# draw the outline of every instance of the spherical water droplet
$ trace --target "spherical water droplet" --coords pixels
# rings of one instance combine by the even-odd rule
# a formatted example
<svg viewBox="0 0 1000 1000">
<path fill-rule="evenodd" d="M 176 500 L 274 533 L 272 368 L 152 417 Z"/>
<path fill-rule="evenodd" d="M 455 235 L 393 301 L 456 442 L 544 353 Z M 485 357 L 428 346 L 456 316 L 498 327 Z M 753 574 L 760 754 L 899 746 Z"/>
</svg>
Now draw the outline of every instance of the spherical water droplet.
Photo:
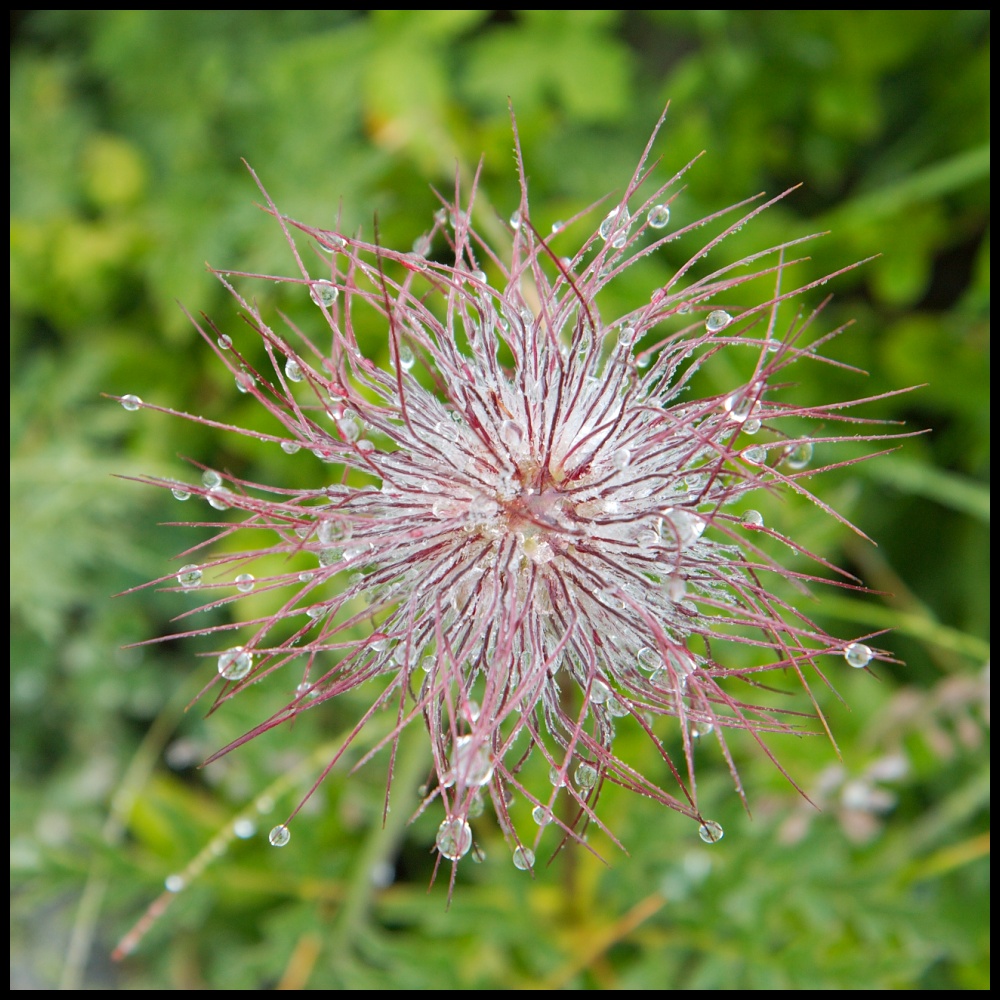
<svg viewBox="0 0 1000 1000">
<path fill-rule="evenodd" d="M 647 215 L 647 222 L 650 227 L 656 229 L 661 229 L 666 227 L 670 220 L 670 208 L 666 205 L 661 204 L 651 207 Z"/>
<path fill-rule="evenodd" d="M 242 593 L 248 593 L 253 590 L 255 583 L 255 577 L 251 574 L 246 573 L 238 575 L 235 579 L 235 584 L 238 590 Z"/>
<path fill-rule="evenodd" d="M 250 392 L 255 383 L 253 375 L 246 371 L 241 371 L 235 377 L 235 382 L 237 390 L 241 393 L 246 394 Z"/>
<path fill-rule="evenodd" d="M 207 469 L 203 473 L 201 477 L 202 484 L 209 489 L 220 486 L 222 483 L 222 478 L 219 473 L 211 469 Z"/>
<path fill-rule="evenodd" d="M 599 680 L 594 680 L 591 686 L 590 699 L 594 704 L 605 704 L 611 695 L 611 690 L 606 684 Z"/>
<path fill-rule="evenodd" d="M 289 440 L 280 442 L 281 449 L 288 455 L 294 455 L 300 450 L 301 446 L 298 442 Z"/>
<path fill-rule="evenodd" d="M 546 806 L 538 805 L 533 808 L 532 813 L 532 818 L 535 823 L 540 826 L 548 825 L 552 820 L 552 813 Z"/>
<path fill-rule="evenodd" d="M 752 419 L 747 419 L 743 425 L 743 433 L 750 435 L 758 433 L 761 428 L 762 424 L 760 420 L 756 418 L 750 418 Z"/>
<path fill-rule="evenodd" d="M 719 332 L 729 326 L 733 322 L 733 317 L 726 310 L 714 310 L 706 317 L 705 326 L 706 330 L 710 333 Z"/>
<path fill-rule="evenodd" d="M 291 358 L 287 358 L 284 368 L 285 375 L 288 381 L 297 383 L 303 381 L 304 375 L 301 367 L 297 361 Z"/>
<path fill-rule="evenodd" d="M 310 296 L 314 303 L 322 307 L 330 307 L 336 302 L 339 296 L 339 290 L 334 286 L 332 282 L 325 280 L 321 280 L 312 283 L 310 290 Z"/>
<path fill-rule="evenodd" d="M 551 233 L 556 234 L 560 232 L 564 227 L 566 223 L 562 220 L 557 220 L 552 223 L 551 228 Z"/>
<path fill-rule="evenodd" d="M 787 466 L 794 470 L 800 470 L 806 467 L 813 457 L 813 444 L 809 441 L 802 441 L 790 446 L 785 454 L 784 461 Z"/>
<path fill-rule="evenodd" d="M 706 821 L 699 826 L 699 836 L 706 844 L 715 844 L 723 838 L 723 830 L 720 824 L 714 821 Z"/>
<path fill-rule="evenodd" d="M 237 646 L 221 654 L 218 659 L 217 669 L 220 676 L 226 680 L 233 681 L 240 681 L 249 674 L 252 668 L 252 655 L 241 646 Z"/>
<path fill-rule="evenodd" d="M 178 874 L 171 874 L 165 879 L 164 886 L 167 892 L 173 893 L 177 893 L 183 890 L 186 886 L 186 881 L 182 875 Z"/>
<path fill-rule="evenodd" d="M 597 783 L 598 773 L 594 767 L 586 763 L 580 763 L 576 769 L 574 776 L 577 785 L 580 789 L 589 790 L 595 787 Z"/>
<path fill-rule="evenodd" d="M 649 647 L 643 647 L 638 650 L 636 656 L 640 669 L 646 672 L 652 672 L 658 669 L 662 666 L 662 659 L 659 652 Z"/>
<path fill-rule="evenodd" d="M 483 284 L 487 284 L 488 280 L 485 272 L 481 270 L 475 270 L 470 273 L 470 277 L 476 281 Z"/>
<path fill-rule="evenodd" d="M 693 724 L 691 728 L 691 734 L 693 737 L 700 738 L 711 734 L 714 730 L 714 724 L 707 721 L 700 721 Z"/>
<path fill-rule="evenodd" d="M 183 588 L 188 589 L 195 588 L 201 583 L 202 577 L 202 569 L 196 564 L 189 564 L 182 567 L 176 578 L 178 582 Z"/>
<path fill-rule="evenodd" d="M 566 784 L 565 778 L 559 768 L 552 766 L 549 770 L 549 782 L 552 786 L 557 788 L 562 787 Z"/>
<path fill-rule="evenodd" d="M 482 786 L 488 783 L 494 773 L 494 763 L 488 745 L 474 741 L 473 736 L 460 736 L 455 741 L 452 767 L 445 777 L 443 784 L 448 788 L 460 779 L 466 787 Z"/>
<path fill-rule="evenodd" d="M 269 843 L 275 847 L 284 847 L 290 842 L 290 831 L 288 827 L 283 824 L 279 824 L 271 829 L 268 836 Z"/>
<path fill-rule="evenodd" d="M 534 864 L 535 860 L 534 852 L 530 849 L 525 847 L 519 846 L 513 851 L 513 863 L 515 867 L 520 870 L 530 870 Z"/>
<path fill-rule="evenodd" d="M 440 825 L 436 837 L 436 846 L 441 855 L 449 860 L 458 861 L 472 848 L 472 832 L 468 823 L 460 818 L 445 819 Z"/>
<path fill-rule="evenodd" d="M 351 413 L 346 413 L 337 420 L 337 425 L 340 432 L 346 442 L 353 443 L 357 441 L 361 434 L 361 425 L 357 418 Z"/>
<path fill-rule="evenodd" d="M 232 340 L 229 335 L 223 334 L 218 339 L 218 345 L 220 349 L 225 351 L 232 349 Z"/>
<path fill-rule="evenodd" d="M 843 654 L 845 659 L 849 666 L 858 669 L 866 667 L 873 657 L 873 652 L 867 645 L 860 643 L 853 643 L 846 647 Z"/>
<path fill-rule="evenodd" d="M 230 505 L 231 494 L 225 487 L 217 486 L 209 490 L 206 498 L 210 506 L 217 510 L 222 511 L 229 509 Z"/>
<path fill-rule="evenodd" d="M 123 408 L 128 411 L 136 411 L 141 407 L 142 403 L 141 398 L 133 394 L 129 394 L 121 397 L 120 402 Z"/>
<path fill-rule="evenodd" d="M 515 210 L 509 218 L 509 224 L 515 231 L 520 229 L 522 222 L 521 215 L 519 210 Z"/>
<path fill-rule="evenodd" d="M 248 839 L 256 834 L 256 825 L 253 820 L 244 817 L 236 820 L 233 825 L 233 832 L 236 837 L 240 839 Z"/>
<path fill-rule="evenodd" d="M 744 459 L 748 464 L 755 465 L 760 465 L 764 463 L 766 459 L 766 450 L 759 446 L 753 446 L 748 448 L 742 453 Z"/>
<path fill-rule="evenodd" d="M 763 517 L 759 511 L 751 509 L 744 512 L 741 518 L 741 522 L 744 526 L 752 528 L 758 528 L 763 526 L 764 522 Z"/>
</svg>

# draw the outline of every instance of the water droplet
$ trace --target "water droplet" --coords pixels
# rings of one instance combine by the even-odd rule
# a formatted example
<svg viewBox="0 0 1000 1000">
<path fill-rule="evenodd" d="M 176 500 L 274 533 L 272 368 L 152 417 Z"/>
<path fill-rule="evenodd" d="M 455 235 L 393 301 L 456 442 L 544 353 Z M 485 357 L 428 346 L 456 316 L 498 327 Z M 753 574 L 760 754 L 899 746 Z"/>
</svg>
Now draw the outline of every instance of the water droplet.
<svg viewBox="0 0 1000 1000">
<path fill-rule="evenodd" d="M 428 257 L 431 251 L 432 245 L 432 241 L 429 234 L 423 234 L 415 239 L 412 246 L 412 252 L 419 257 L 424 258 Z"/>
<path fill-rule="evenodd" d="M 248 839 L 256 834 L 256 825 L 253 820 L 244 817 L 236 820 L 233 825 L 233 832 L 236 837 L 240 839 Z"/>
<path fill-rule="evenodd" d="M 741 518 L 741 522 L 745 527 L 754 528 L 762 527 L 764 523 L 763 517 L 759 511 L 751 509 L 744 512 Z"/>
<path fill-rule="evenodd" d="M 494 763 L 488 745 L 470 735 L 458 737 L 455 741 L 452 766 L 442 782 L 445 787 L 450 787 L 460 780 L 467 787 L 479 787 L 488 783 L 494 773 Z"/>
<path fill-rule="evenodd" d="M 699 828 L 699 836 L 705 843 L 710 844 L 716 843 L 722 839 L 724 834 L 721 825 L 714 821 L 704 821 Z"/>
<path fill-rule="evenodd" d="M 142 403 L 141 398 L 133 394 L 129 394 L 121 397 L 120 402 L 123 408 L 128 411 L 136 411 L 141 407 Z"/>
<path fill-rule="evenodd" d="M 252 655 L 241 646 L 237 646 L 219 655 L 217 668 L 220 676 L 229 681 L 239 681 L 246 677 L 252 669 Z"/>
<path fill-rule="evenodd" d="M 303 583 L 306 583 L 310 581 L 314 578 L 314 573 L 309 571 L 305 571 L 298 574 L 298 580 Z"/>
<path fill-rule="evenodd" d="M 647 222 L 650 227 L 656 229 L 661 229 L 666 227 L 670 220 L 670 208 L 666 205 L 661 204 L 651 207 L 647 215 Z"/>
<path fill-rule="evenodd" d="M 676 576 L 671 576 L 667 582 L 667 593 L 670 600 L 676 603 L 682 600 L 686 595 L 687 588 L 686 582 L 682 577 Z"/>
<path fill-rule="evenodd" d="M 759 446 L 753 446 L 746 449 L 742 454 L 744 459 L 748 464 L 755 465 L 760 465 L 764 463 L 766 459 L 766 450 Z"/>
<path fill-rule="evenodd" d="M 575 772 L 574 777 L 577 785 L 580 789 L 587 790 L 593 789 L 597 785 L 598 771 L 592 766 L 584 762 L 579 764 Z"/>
<path fill-rule="evenodd" d="M 719 332 L 729 326 L 733 322 L 733 317 L 726 310 L 713 310 L 707 317 L 705 323 L 706 330 L 710 333 L 714 333 Z"/>
<path fill-rule="evenodd" d="M 339 296 L 339 291 L 333 283 L 327 280 L 321 280 L 312 283 L 310 290 L 310 296 L 314 303 L 322 307 L 330 307 L 336 302 Z"/>
<path fill-rule="evenodd" d="M 211 488 L 206 497 L 210 506 L 217 510 L 222 511 L 229 509 L 232 494 L 225 488 L 221 486 Z"/>
<path fill-rule="evenodd" d="M 635 537 L 636 544 L 640 549 L 648 551 L 658 544 L 661 540 L 659 534 L 655 531 L 651 529 L 643 529 L 638 532 Z"/>
<path fill-rule="evenodd" d="M 255 579 L 252 574 L 245 573 L 238 575 L 235 579 L 236 589 L 242 593 L 249 593 L 254 589 Z"/>
<path fill-rule="evenodd" d="M 284 847 L 290 842 L 290 831 L 288 827 L 283 824 L 279 824 L 271 829 L 268 836 L 269 843 L 275 847 Z"/>
<path fill-rule="evenodd" d="M 565 778 L 559 768 L 552 766 L 549 770 L 549 782 L 552 786 L 557 788 L 565 786 L 566 782 Z"/>
<path fill-rule="evenodd" d="M 541 805 L 533 807 L 532 814 L 532 818 L 535 823 L 540 826 L 548 825 L 552 820 L 552 815 L 549 809 Z"/>
<path fill-rule="evenodd" d="M 813 457 L 813 445 L 811 441 L 802 441 L 794 444 L 789 447 L 785 454 L 784 461 L 787 466 L 794 470 L 800 470 L 806 467 Z"/>
<path fill-rule="evenodd" d="M 202 578 L 202 569 L 196 564 L 189 564 L 182 567 L 176 578 L 180 586 L 186 589 L 194 588 L 200 585 Z"/>
<path fill-rule="evenodd" d="M 241 371 L 235 375 L 235 384 L 238 391 L 243 394 L 249 393 L 255 384 L 255 380 L 252 374 L 246 371 Z"/>
<path fill-rule="evenodd" d="M 659 653 L 655 650 L 649 647 L 643 647 L 638 650 L 636 656 L 639 667 L 644 671 L 648 672 L 652 672 L 662 667 L 662 659 Z"/>
<path fill-rule="evenodd" d="M 744 434 L 751 435 L 758 433 L 761 428 L 762 424 L 761 420 L 754 418 L 750 418 L 745 421 L 742 429 Z"/>
<path fill-rule="evenodd" d="M 340 432 L 346 442 L 353 443 L 357 441 L 361 434 L 361 425 L 357 418 L 351 413 L 346 413 L 337 420 L 337 425 Z"/>
<path fill-rule="evenodd" d="M 165 880 L 164 885 L 167 892 L 173 893 L 177 893 L 183 890 L 186 886 L 186 881 L 182 875 L 178 874 L 170 874 Z"/>
<path fill-rule="evenodd" d="M 291 358 L 287 358 L 284 368 L 284 372 L 287 379 L 291 382 L 297 383 L 303 381 L 304 375 L 301 367 L 297 361 Z"/>
<path fill-rule="evenodd" d="M 562 220 L 557 220 L 552 223 L 551 228 L 551 233 L 556 234 L 560 232 L 564 227 L 566 223 Z"/>
<path fill-rule="evenodd" d="M 301 446 L 298 442 L 289 440 L 280 442 L 281 449 L 288 455 L 294 455 L 300 450 Z"/>
<path fill-rule="evenodd" d="M 535 860 L 534 852 L 530 849 L 525 847 L 519 846 L 513 851 L 513 863 L 515 867 L 520 870 L 530 870 L 534 864 Z"/>
<path fill-rule="evenodd" d="M 591 686 L 590 695 L 590 700 L 596 704 L 605 704 L 611 695 L 611 690 L 606 684 L 599 680 L 594 680 Z"/>
<path fill-rule="evenodd" d="M 741 392 L 737 392 L 726 398 L 723 403 L 723 408 L 727 411 L 729 419 L 737 423 L 744 423 L 750 415 L 755 405 L 755 400 Z"/>
<path fill-rule="evenodd" d="M 487 284 L 488 282 L 487 276 L 485 272 L 481 270 L 475 270 L 470 273 L 470 277 L 483 284 Z"/>
<path fill-rule="evenodd" d="M 612 234 L 617 234 L 611 245 L 619 250 L 627 240 L 628 230 L 632 219 L 626 207 L 622 206 L 612 209 L 601 223 L 598 234 L 602 240 L 607 241 L 611 238 Z"/>
<path fill-rule="evenodd" d="M 873 657 L 873 652 L 867 645 L 860 643 L 852 643 L 844 649 L 844 657 L 849 666 L 858 669 L 866 667 Z"/>
<path fill-rule="evenodd" d="M 211 469 L 207 469 L 202 473 L 201 480 L 203 485 L 209 489 L 222 485 L 222 478 L 219 473 Z"/>
<path fill-rule="evenodd" d="M 524 432 L 521 426 L 512 420 L 504 420 L 501 425 L 500 430 L 500 436 L 510 449 L 518 449 L 524 438 Z"/>
<path fill-rule="evenodd" d="M 695 722 L 691 728 L 691 735 L 696 738 L 700 738 L 711 734 L 714 730 L 714 724 L 707 721 L 698 721 L 700 722 Z"/>
<path fill-rule="evenodd" d="M 613 466 L 618 470 L 623 470 L 628 467 L 631 456 L 630 449 L 623 447 L 616 450 L 611 456 Z"/>
<path fill-rule="evenodd" d="M 192 493 L 188 490 L 180 487 L 172 487 L 171 492 L 175 499 L 182 502 L 190 499 Z"/>
<path fill-rule="evenodd" d="M 415 363 L 415 357 L 413 352 L 409 345 L 405 344 L 400 344 L 398 351 L 399 363 L 401 368 L 405 371 L 411 370 Z"/>
<path fill-rule="evenodd" d="M 682 549 L 686 549 L 695 543 L 704 533 L 706 526 L 705 520 L 697 514 L 683 510 L 673 510 L 665 512 L 667 515 L 676 535 L 678 546 Z"/>
<path fill-rule="evenodd" d="M 460 818 L 445 819 L 440 825 L 436 837 L 436 846 L 441 855 L 449 860 L 458 861 L 470 850 L 473 838 L 471 828 L 467 822 Z"/>
<path fill-rule="evenodd" d="M 225 351 L 232 349 L 232 338 L 228 335 L 224 334 L 219 337 L 217 342 L 220 349 Z"/>
<path fill-rule="evenodd" d="M 509 218 L 509 223 L 512 229 L 516 231 L 520 229 L 522 222 L 521 214 L 519 210 L 515 210 Z"/>
</svg>

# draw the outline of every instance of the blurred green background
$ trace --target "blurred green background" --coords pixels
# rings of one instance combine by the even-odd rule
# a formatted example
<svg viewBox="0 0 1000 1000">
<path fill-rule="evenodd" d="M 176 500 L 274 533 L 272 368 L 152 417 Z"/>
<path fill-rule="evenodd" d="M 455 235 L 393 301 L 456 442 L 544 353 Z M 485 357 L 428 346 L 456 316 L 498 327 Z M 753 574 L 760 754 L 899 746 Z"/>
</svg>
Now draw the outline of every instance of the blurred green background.
<svg viewBox="0 0 1000 1000">
<path fill-rule="evenodd" d="M 989 745 L 989 11 L 428 11 L 128 11 L 12 13 L 11 118 L 11 815 L 13 988 L 160 989 L 988 989 Z M 807 612 L 840 637 L 894 629 L 878 642 L 906 663 L 865 673 L 830 668 L 840 695 L 818 691 L 843 755 L 821 739 L 771 739 L 772 748 L 820 808 L 812 809 L 750 743 L 733 743 L 754 816 L 744 814 L 716 747 L 700 759 L 699 796 L 727 838 L 707 848 L 684 818 L 608 787 L 598 809 L 629 855 L 592 830 L 591 842 L 607 863 L 576 849 L 521 873 L 488 815 L 475 830 L 486 860 L 461 865 L 450 910 L 445 873 L 429 891 L 436 814 L 409 820 L 429 765 L 420 732 L 407 734 L 384 829 L 385 756 L 350 774 L 339 765 L 296 822 L 288 849 L 269 849 L 265 831 L 286 816 L 363 709 L 363 696 L 345 699 L 202 770 L 199 762 L 280 704 L 264 684 L 206 720 L 203 706 L 183 711 L 212 673 L 196 640 L 123 650 L 126 644 L 173 632 L 172 618 L 193 605 L 178 593 L 109 596 L 170 572 L 175 554 L 204 536 L 162 523 L 204 515 L 112 474 L 191 477 L 181 455 L 266 483 L 317 485 L 322 468 L 156 412 L 127 413 L 100 393 L 125 394 L 237 424 L 257 418 L 176 305 L 208 313 L 235 337 L 243 331 L 232 302 L 203 265 L 290 274 L 289 252 L 240 159 L 253 165 L 282 211 L 316 225 L 370 228 L 377 213 L 383 243 L 404 250 L 428 228 L 437 198 L 484 156 L 482 226 L 517 206 L 507 97 L 514 101 L 538 224 L 566 217 L 625 184 L 664 104 L 673 102 L 659 143 L 661 179 L 705 149 L 674 212 L 689 221 L 754 193 L 805 184 L 725 250 L 735 259 L 770 242 L 830 229 L 810 250 L 814 277 L 878 252 L 883 256 L 836 280 L 824 326 L 858 320 L 830 351 L 871 376 L 800 366 L 795 399 L 818 402 L 924 385 L 865 412 L 931 431 L 886 457 L 823 477 L 815 490 L 880 544 L 867 545 L 807 504 L 781 507 L 792 537 L 860 575 L 879 595 L 824 594 Z M 190 883 L 122 964 L 108 955 L 172 875 L 187 870 Z M 624 280 L 622 296 L 644 295 L 667 275 L 667 259 L 642 263 Z M 651 748 L 637 743 L 622 754 L 652 769 Z M 239 613 L 265 613 L 258 594 Z"/>
</svg>

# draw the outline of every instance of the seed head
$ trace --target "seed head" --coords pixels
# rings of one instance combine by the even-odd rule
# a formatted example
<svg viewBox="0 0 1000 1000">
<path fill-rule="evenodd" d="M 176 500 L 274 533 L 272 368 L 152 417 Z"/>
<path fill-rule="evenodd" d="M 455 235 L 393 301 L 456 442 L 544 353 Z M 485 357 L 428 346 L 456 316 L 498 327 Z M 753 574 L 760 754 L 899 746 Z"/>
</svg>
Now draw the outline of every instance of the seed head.
<svg viewBox="0 0 1000 1000">
<path fill-rule="evenodd" d="M 754 199 L 671 230 L 682 170 L 660 187 L 652 180 L 651 139 L 620 201 L 559 225 L 560 246 L 579 231 L 571 257 L 557 254 L 533 223 L 515 126 L 521 200 L 509 223 L 508 250 L 491 247 L 471 226 L 477 181 L 443 205 L 411 253 L 286 219 L 264 195 L 292 250 L 298 273 L 282 279 L 312 299 L 321 336 L 274 330 L 241 285 L 262 275 L 219 274 L 266 348 L 271 370 L 259 371 L 208 321 L 198 327 L 236 379 L 274 418 L 273 433 L 225 428 L 317 457 L 315 490 L 292 490 L 207 471 L 198 484 L 150 480 L 243 517 L 221 532 L 270 530 L 271 547 L 182 566 L 175 585 L 189 591 L 233 565 L 237 591 L 267 587 L 278 606 L 268 618 L 216 628 L 239 628 L 241 639 L 218 652 L 217 698 L 223 702 L 266 676 L 286 692 L 276 713 L 226 750 L 366 683 L 377 691 L 354 736 L 377 711 L 392 713 L 391 755 L 406 725 L 426 727 L 435 768 L 422 808 L 440 808 L 439 854 L 456 863 L 474 847 L 470 819 L 488 795 L 520 868 L 530 868 L 545 827 L 556 826 L 555 846 L 598 819 L 596 801 L 603 782 L 615 782 L 689 816 L 709 843 L 723 834 L 698 808 L 693 747 L 699 736 L 717 738 L 742 796 L 725 738 L 735 729 L 761 735 L 796 730 L 803 717 L 756 705 L 752 693 L 771 672 L 795 677 L 804 690 L 832 664 L 864 667 L 876 653 L 859 641 L 830 638 L 773 588 L 777 574 L 804 586 L 825 574 L 844 587 L 858 582 L 820 560 L 814 574 L 785 571 L 770 554 L 776 540 L 799 556 L 809 554 L 746 504 L 753 492 L 792 491 L 826 506 L 807 491 L 814 445 L 830 446 L 848 438 L 828 430 L 859 422 L 849 401 L 803 408 L 782 400 L 775 388 L 798 362 L 824 363 L 820 350 L 833 334 L 815 335 L 819 310 L 802 312 L 797 300 L 821 281 L 786 288 L 802 239 L 767 248 L 732 265 L 710 266 L 717 246 L 774 202 Z M 605 316 L 601 293 L 636 262 L 683 238 L 698 240 L 695 254 L 624 315 Z M 642 773 L 616 753 L 615 731 L 627 725 L 645 731 L 662 761 L 658 777 Z M 750 376 L 719 395 L 697 395 L 701 373 L 729 351 L 750 362 Z M 376 321 L 386 337 L 389 363 L 381 366 L 361 348 L 357 330 Z M 533 830 L 516 829 L 509 807 L 515 793 L 532 804 Z M 286 555 L 289 570 L 254 581 L 253 562 Z M 528 758 L 542 757 L 551 779 L 538 785 L 526 779 Z M 757 304 L 745 307 L 745 286 L 763 289 Z M 126 396 L 125 408 L 147 407 L 135 396 Z M 681 754 L 666 750 L 680 733 Z M 272 843 L 288 843 L 284 824 Z M 312 243 L 302 255 L 295 234 Z"/>
</svg>

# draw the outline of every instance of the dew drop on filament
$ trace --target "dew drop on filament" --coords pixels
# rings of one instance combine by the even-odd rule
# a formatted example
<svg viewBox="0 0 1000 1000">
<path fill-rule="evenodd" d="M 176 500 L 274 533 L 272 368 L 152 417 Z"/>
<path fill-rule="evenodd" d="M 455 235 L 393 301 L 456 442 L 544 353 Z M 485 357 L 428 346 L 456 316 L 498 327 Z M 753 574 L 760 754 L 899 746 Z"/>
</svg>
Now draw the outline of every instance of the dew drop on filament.
<svg viewBox="0 0 1000 1000">
<path fill-rule="evenodd" d="M 713 844 L 718 842 L 722 839 L 724 834 L 723 829 L 720 824 L 714 821 L 704 821 L 699 828 L 699 836 L 702 841 L 708 844 Z"/>
</svg>

